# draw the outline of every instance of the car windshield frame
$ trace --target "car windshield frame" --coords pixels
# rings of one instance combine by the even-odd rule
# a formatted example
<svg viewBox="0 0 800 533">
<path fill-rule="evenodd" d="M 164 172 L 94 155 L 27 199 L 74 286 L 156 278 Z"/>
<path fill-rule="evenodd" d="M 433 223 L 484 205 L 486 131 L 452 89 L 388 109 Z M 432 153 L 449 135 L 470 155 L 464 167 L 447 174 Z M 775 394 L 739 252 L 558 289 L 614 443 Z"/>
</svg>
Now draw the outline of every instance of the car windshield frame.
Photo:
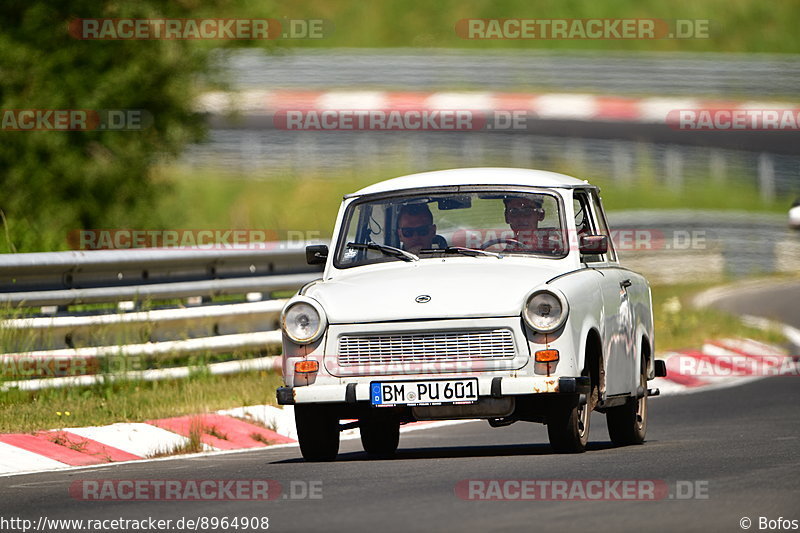
<svg viewBox="0 0 800 533">
<path fill-rule="evenodd" d="M 502 251 L 499 255 L 539 259 L 560 260 L 568 256 L 570 252 L 568 237 L 569 227 L 567 223 L 564 196 L 559 187 L 550 187 L 515 185 L 455 185 L 451 186 L 436 186 L 405 189 L 360 195 L 348 204 L 342 218 L 333 255 L 333 267 L 340 270 L 389 262 L 403 261 L 401 259 L 384 256 L 373 261 L 343 262 L 344 250 L 351 239 L 349 235 L 353 217 L 358 216 L 358 208 L 366 203 L 381 202 L 388 200 L 414 199 L 423 196 L 456 195 L 462 194 L 494 194 L 498 195 L 531 194 L 545 195 L 554 198 L 558 211 L 557 218 L 562 235 L 562 252 L 557 254 L 531 251 Z M 426 253 L 419 256 L 420 260 L 437 259 L 441 260 L 443 256 L 454 257 L 464 256 L 440 253 Z M 476 256 L 496 261 L 492 256 L 480 254 Z"/>
</svg>

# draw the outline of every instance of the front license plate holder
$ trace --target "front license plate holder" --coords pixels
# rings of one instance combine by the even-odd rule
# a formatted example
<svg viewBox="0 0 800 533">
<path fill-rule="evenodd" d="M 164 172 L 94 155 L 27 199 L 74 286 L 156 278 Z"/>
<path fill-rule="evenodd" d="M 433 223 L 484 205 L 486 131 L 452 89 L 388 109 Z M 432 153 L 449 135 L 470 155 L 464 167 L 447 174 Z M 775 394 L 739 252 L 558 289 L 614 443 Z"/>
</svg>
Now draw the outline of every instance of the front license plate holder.
<svg viewBox="0 0 800 533">
<path fill-rule="evenodd" d="M 370 382 L 370 403 L 376 407 L 387 407 L 401 405 L 409 406 L 455 404 L 470 404 L 478 401 L 478 378 L 463 378 L 459 379 L 443 379 Z"/>
</svg>

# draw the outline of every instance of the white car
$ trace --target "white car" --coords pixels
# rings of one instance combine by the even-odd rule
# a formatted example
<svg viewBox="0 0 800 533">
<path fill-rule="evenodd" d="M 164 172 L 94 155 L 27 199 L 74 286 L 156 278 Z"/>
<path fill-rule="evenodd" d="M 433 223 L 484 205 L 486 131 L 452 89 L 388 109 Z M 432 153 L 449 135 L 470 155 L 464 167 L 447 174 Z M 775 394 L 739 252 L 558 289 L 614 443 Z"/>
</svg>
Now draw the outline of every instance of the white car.
<svg viewBox="0 0 800 533">
<path fill-rule="evenodd" d="M 792 206 L 789 211 L 789 225 L 792 229 L 796 229 L 800 230 L 800 197 L 793 202 Z"/>
<path fill-rule="evenodd" d="M 647 425 L 647 397 L 658 394 L 646 381 L 666 372 L 662 361 L 655 362 L 650 288 L 644 277 L 619 265 L 597 188 L 582 180 L 551 172 L 504 168 L 471 168 L 422 173 L 377 183 L 345 197 L 337 217 L 331 246 L 309 246 L 306 251 L 309 264 L 325 264 L 322 278 L 303 287 L 282 311 L 284 387 L 277 390 L 279 404 L 294 406 L 300 449 L 305 460 L 335 460 L 341 429 L 359 426 L 364 449 L 371 455 L 391 456 L 398 447 L 400 424 L 421 420 L 486 419 L 493 428 L 521 421 L 546 423 L 551 447 L 558 452 L 583 452 L 588 442 L 590 411 L 605 412 L 612 441 L 620 445 L 643 443 Z"/>
</svg>

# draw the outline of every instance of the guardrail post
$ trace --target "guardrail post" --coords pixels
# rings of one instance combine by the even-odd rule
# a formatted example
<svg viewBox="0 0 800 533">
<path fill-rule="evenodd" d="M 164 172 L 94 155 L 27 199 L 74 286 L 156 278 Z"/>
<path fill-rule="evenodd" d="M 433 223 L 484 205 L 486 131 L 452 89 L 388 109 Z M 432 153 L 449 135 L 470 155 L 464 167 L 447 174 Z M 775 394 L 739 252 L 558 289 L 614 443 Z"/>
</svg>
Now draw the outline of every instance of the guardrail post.
<svg viewBox="0 0 800 533">
<path fill-rule="evenodd" d="M 415 169 L 415 171 L 421 171 L 430 169 L 428 144 L 423 141 L 420 135 L 413 135 L 408 144 L 408 159 L 410 163 L 410 167 Z"/>
<path fill-rule="evenodd" d="M 262 144 L 258 132 L 252 132 L 252 129 L 251 132 L 244 134 L 240 146 L 241 152 L 239 162 L 240 160 L 240 168 L 243 161 L 247 167 L 254 168 L 258 166 L 258 162 L 263 150 Z"/>
<path fill-rule="evenodd" d="M 775 173 L 774 164 L 771 156 L 766 153 L 760 153 L 758 161 L 758 178 L 760 198 L 765 203 L 770 203 L 774 201 L 776 193 L 775 186 Z"/>
<path fill-rule="evenodd" d="M 312 174 L 318 169 L 319 149 L 313 136 L 306 133 L 300 133 L 298 140 L 294 144 L 294 159 L 292 163 L 296 173 L 303 173 L 307 172 Z"/>
<path fill-rule="evenodd" d="M 569 139 L 565 144 L 565 151 L 567 155 L 569 168 L 571 168 L 575 175 L 582 176 L 586 174 L 586 153 L 584 145 L 581 139 Z"/>
<path fill-rule="evenodd" d="M 356 133 L 356 141 L 352 143 L 353 149 L 353 160 L 358 161 L 360 166 L 367 172 L 373 172 L 377 167 L 377 161 L 381 161 L 378 144 L 370 134 Z M 315 152 L 315 157 L 319 155 Z"/>
<path fill-rule="evenodd" d="M 665 153 L 664 160 L 666 176 L 667 186 L 672 189 L 680 191 L 683 187 L 683 154 L 677 149 L 672 147 L 668 147 Z"/>
<path fill-rule="evenodd" d="M 480 165 L 484 158 L 484 144 L 482 136 L 480 139 L 470 136 L 466 136 L 462 144 L 462 157 L 472 165 Z"/>
<path fill-rule="evenodd" d="M 613 167 L 613 179 L 622 183 L 629 183 L 633 174 L 633 159 L 627 146 L 620 142 L 614 142 L 612 153 Z"/>
<path fill-rule="evenodd" d="M 725 158 L 719 150 L 712 150 L 709 157 L 709 172 L 713 183 L 718 184 L 723 184 L 727 178 L 727 167 Z"/>
<path fill-rule="evenodd" d="M 527 136 L 521 135 L 515 135 L 511 147 L 511 159 L 514 166 L 521 168 L 530 168 L 532 165 L 531 142 L 527 140 Z"/>
</svg>

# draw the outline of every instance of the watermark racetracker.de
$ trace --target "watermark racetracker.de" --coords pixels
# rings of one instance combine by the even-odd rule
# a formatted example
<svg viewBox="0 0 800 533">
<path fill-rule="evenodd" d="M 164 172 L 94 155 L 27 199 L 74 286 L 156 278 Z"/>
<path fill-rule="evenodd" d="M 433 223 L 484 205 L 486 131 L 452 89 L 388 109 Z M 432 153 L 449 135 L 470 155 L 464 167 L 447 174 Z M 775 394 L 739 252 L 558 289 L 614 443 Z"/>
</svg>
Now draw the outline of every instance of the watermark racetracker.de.
<svg viewBox="0 0 800 533">
<path fill-rule="evenodd" d="M 465 479 L 457 482 L 454 489 L 456 496 L 462 500 L 473 501 L 634 501 L 685 500 L 692 499 L 705 500 L 709 499 L 709 482 L 705 480 L 678 480 L 673 483 L 657 479 L 488 479 Z"/>
<path fill-rule="evenodd" d="M 321 480 L 293 480 L 283 483 L 273 479 L 88 479 L 72 481 L 68 490 L 70 497 L 79 501 L 113 501 L 118 502 L 165 501 L 269 501 L 281 499 L 288 500 L 321 500 L 323 496 L 323 484 Z"/>
<path fill-rule="evenodd" d="M 334 28 L 330 20 L 323 19 L 248 19 L 226 18 L 173 19 L 165 18 L 140 19 L 128 18 L 76 18 L 69 21 L 68 26 L 69 33 L 73 38 L 83 40 L 263 40 L 286 39 L 322 39 L 331 34 Z"/>
<path fill-rule="evenodd" d="M 132 131 L 144 130 L 153 124 L 153 116 L 149 111 L 141 109 L 3 109 L 0 112 L 0 130 L 7 131 Z"/>
<path fill-rule="evenodd" d="M 79 229 L 68 231 L 67 242 L 73 250 L 99 250 L 132 249 L 136 248 L 217 250 L 222 249 L 247 249 L 258 250 L 301 249 L 305 244 L 321 240 L 321 232 L 316 230 L 239 229 L 235 228 L 203 229 L 162 229 L 158 230 L 129 228 L 117 229 Z"/>
<path fill-rule="evenodd" d="M 421 109 L 283 109 L 276 112 L 273 118 L 273 126 L 278 130 L 297 131 L 452 131 L 458 132 L 488 130 L 528 130 L 528 119 L 535 115 L 526 110 L 500 110 L 486 111 L 471 109 Z"/>
<path fill-rule="evenodd" d="M 711 21 L 707 19 L 683 19 L 617 18 L 558 19 L 542 18 L 472 18 L 459 20 L 455 25 L 456 35 L 463 39 L 560 40 L 610 40 L 677 39 L 704 39 L 710 36 Z"/>
<path fill-rule="evenodd" d="M 795 132 L 800 131 L 800 108 L 790 108 L 696 108 L 671 110 L 666 117 L 666 122 L 669 127 L 676 130 L 687 131 L 789 131 Z"/>
</svg>

